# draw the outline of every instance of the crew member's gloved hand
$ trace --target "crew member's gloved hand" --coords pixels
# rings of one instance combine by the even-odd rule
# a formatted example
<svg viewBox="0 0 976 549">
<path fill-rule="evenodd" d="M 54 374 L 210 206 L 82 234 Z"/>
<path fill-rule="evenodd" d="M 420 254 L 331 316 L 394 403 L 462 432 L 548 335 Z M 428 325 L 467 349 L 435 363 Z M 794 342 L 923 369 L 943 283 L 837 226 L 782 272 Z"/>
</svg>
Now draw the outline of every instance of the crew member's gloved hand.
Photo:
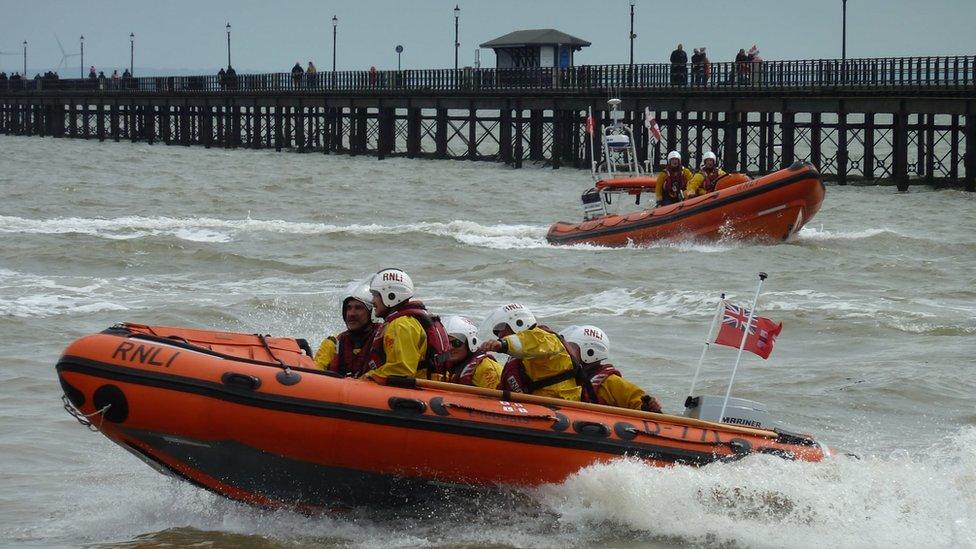
<svg viewBox="0 0 976 549">
<path fill-rule="evenodd" d="M 646 394 L 641 397 L 642 404 L 641 406 L 641 410 L 656 413 L 662 413 L 662 409 L 659 402 L 655 397 Z"/>
</svg>

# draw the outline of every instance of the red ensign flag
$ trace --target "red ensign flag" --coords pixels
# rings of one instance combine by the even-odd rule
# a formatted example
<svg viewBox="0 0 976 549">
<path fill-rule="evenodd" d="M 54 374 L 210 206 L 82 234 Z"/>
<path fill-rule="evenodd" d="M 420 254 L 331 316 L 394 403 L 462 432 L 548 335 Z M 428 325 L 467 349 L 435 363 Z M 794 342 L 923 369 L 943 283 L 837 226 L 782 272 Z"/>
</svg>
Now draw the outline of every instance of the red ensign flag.
<svg viewBox="0 0 976 549">
<path fill-rule="evenodd" d="M 757 355 L 764 359 L 768 358 L 773 348 L 776 338 L 782 330 L 782 323 L 778 324 L 766 317 L 755 316 L 752 320 L 748 336 L 745 343 L 744 349 Z M 717 344 L 738 348 L 741 342 L 743 333 L 749 317 L 750 311 L 745 308 L 726 303 L 724 309 L 721 327 L 715 340 Z"/>
<path fill-rule="evenodd" d="M 592 135 L 594 131 L 594 119 L 592 115 L 589 115 L 586 119 L 586 125 L 585 127 L 588 134 Z"/>
</svg>

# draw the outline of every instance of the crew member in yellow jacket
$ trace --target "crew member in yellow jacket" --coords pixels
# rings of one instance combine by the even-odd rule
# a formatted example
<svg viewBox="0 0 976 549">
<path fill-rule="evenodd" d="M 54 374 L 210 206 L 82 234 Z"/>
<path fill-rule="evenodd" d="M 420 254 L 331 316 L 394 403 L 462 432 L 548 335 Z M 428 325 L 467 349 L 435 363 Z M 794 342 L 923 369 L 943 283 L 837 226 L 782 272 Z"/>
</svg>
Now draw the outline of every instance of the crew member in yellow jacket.
<svg viewBox="0 0 976 549">
<path fill-rule="evenodd" d="M 684 199 L 686 189 L 692 178 L 692 174 L 690 170 L 682 165 L 681 155 L 675 150 L 668 153 L 666 167 L 657 175 L 656 188 L 656 194 L 657 206 L 662 206 L 680 202 Z"/>
<path fill-rule="evenodd" d="M 437 319 L 429 314 L 422 302 L 413 299 L 414 286 L 410 277 L 400 269 L 385 269 L 373 276 L 370 286 L 375 315 L 385 319 L 384 325 L 377 330 L 371 347 L 367 378 L 387 378 L 391 376 L 422 377 L 430 379 L 441 379 L 446 364 L 449 346 L 448 339 L 443 327 Z"/>
<path fill-rule="evenodd" d="M 699 171 L 692 178 L 687 188 L 686 198 L 704 195 L 715 191 L 718 180 L 726 175 L 726 172 L 718 167 L 716 157 L 713 152 L 706 152 L 703 156 L 702 164 Z"/>
<path fill-rule="evenodd" d="M 586 325 L 568 327 L 559 334 L 570 349 L 578 352 L 585 372 L 593 388 L 599 404 L 660 413 L 661 409 L 659 401 L 635 384 L 624 378 L 620 372 L 606 361 L 609 357 L 609 339 L 599 327 Z"/>
<path fill-rule="evenodd" d="M 577 401 L 581 400 L 581 388 L 577 382 L 577 372 L 570 356 L 558 335 L 537 325 L 536 318 L 528 309 L 518 303 L 511 303 L 496 310 L 488 319 L 494 335 L 500 339 L 485 341 L 478 348 L 482 351 L 497 351 L 513 357 L 504 367 L 499 389 Z"/>
<path fill-rule="evenodd" d="M 492 389 L 496 389 L 501 379 L 502 367 L 490 354 L 478 350 L 479 343 L 478 328 L 469 319 L 456 315 L 443 318 L 443 324 L 450 340 L 451 348 L 445 380 L 449 382 Z"/>
<path fill-rule="evenodd" d="M 330 336 L 323 340 L 314 357 L 314 361 L 319 369 L 326 370 L 345 376 L 359 377 L 365 373 L 371 345 L 376 331 L 383 324 L 372 321 L 372 296 L 366 283 L 360 281 L 351 283 L 346 289 L 342 303 L 342 317 L 347 329 L 334 336 Z"/>
</svg>

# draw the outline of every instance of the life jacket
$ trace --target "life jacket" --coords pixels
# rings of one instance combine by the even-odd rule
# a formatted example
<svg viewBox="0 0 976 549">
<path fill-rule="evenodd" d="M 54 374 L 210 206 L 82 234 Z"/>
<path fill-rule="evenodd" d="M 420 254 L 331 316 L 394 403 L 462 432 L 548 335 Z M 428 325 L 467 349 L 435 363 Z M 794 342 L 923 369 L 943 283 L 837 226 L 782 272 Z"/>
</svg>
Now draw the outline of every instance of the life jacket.
<svg viewBox="0 0 976 549">
<path fill-rule="evenodd" d="M 616 368 L 609 364 L 599 363 L 586 368 L 586 373 L 590 380 L 591 385 L 596 396 L 595 403 L 607 405 L 607 403 L 602 401 L 599 397 L 599 389 L 602 384 L 609 376 L 616 375 L 621 376 L 621 373 Z"/>
<path fill-rule="evenodd" d="M 716 187 L 717 182 L 720 176 L 720 171 L 717 166 L 710 171 L 704 168 L 700 169 L 704 177 L 702 185 L 702 188 L 708 193 L 714 192 Z"/>
<path fill-rule="evenodd" d="M 472 386 L 474 385 L 474 377 L 478 367 L 485 359 L 490 358 L 488 354 L 483 352 L 479 352 L 472 355 L 466 363 L 458 365 L 449 372 L 448 382 Z"/>
<path fill-rule="evenodd" d="M 677 169 L 673 169 L 669 166 L 665 168 L 665 179 L 663 187 L 663 197 L 666 202 L 675 202 L 681 200 L 686 188 L 686 182 L 683 175 L 683 167 L 679 166 Z"/>
<path fill-rule="evenodd" d="M 545 326 L 537 326 L 541 329 L 557 336 L 570 358 L 573 365 L 572 369 L 550 376 L 536 380 L 532 379 L 527 373 L 522 360 L 514 357 L 508 360 L 503 368 L 499 386 L 499 390 L 532 394 L 540 389 L 569 380 L 573 380 L 582 388 L 581 397 L 583 401 L 596 402 L 596 394 L 585 373 L 580 360 L 578 349 L 574 350 L 557 333 Z"/>
<path fill-rule="evenodd" d="M 330 371 L 343 375 L 351 375 L 355 377 L 361 377 L 367 370 L 367 365 L 374 339 L 375 332 L 379 330 L 382 324 L 371 322 L 355 334 L 348 330 L 341 333 L 336 337 L 337 352 L 329 366 Z M 354 351 L 358 349 L 358 354 Z"/>
<path fill-rule="evenodd" d="M 399 317 L 406 316 L 416 319 L 424 330 L 427 342 L 427 353 L 418 363 L 417 371 L 426 370 L 426 376 L 429 380 L 434 373 L 445 374 L 451 348 L 448 335 L 438 316 L 430 314 L 423 303 L 418 300 L 411 300 L 402 304 L 386 315 L 384 325 L 375 331 L 372 341 L 367 366 L 367 371 L 375 369 L 387 362 L 383 341 L 386 328 L 392 321 Z"/>
</svg>

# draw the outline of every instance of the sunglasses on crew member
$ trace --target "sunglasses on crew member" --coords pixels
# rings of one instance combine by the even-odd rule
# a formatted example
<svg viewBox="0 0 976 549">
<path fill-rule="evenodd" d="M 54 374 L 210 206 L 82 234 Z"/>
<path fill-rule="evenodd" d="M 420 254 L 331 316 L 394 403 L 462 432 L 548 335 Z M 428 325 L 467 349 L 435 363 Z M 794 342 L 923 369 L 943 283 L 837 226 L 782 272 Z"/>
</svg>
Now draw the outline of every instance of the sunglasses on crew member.
<svg viewBox="0 0 976 549">
<path fill-rule="evenodd" d="M 457 339 L 455 338 L 450 338 L 449 340 L 452 348 L 460 348 L 465 345 L 465 342 Z"/>
</svg>

